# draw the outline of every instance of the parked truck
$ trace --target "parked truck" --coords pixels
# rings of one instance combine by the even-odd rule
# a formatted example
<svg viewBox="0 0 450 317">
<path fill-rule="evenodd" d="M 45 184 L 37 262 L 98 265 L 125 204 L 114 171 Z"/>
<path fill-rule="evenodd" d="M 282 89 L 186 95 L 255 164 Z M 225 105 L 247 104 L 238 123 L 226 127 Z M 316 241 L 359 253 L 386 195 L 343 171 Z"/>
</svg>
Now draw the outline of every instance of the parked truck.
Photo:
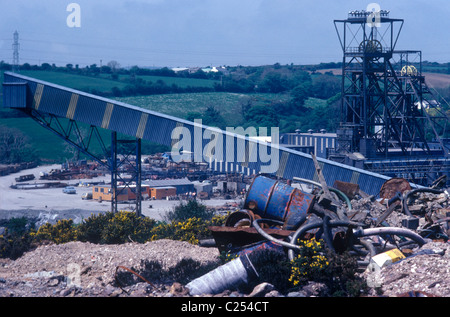
<svg viewBox="0 0 450 317">
<path fill-rule="evenodd" d="M 22 182 L 31 180 L 35 179 L 35 178 L 34 174 L 30 174 L 26 175 L 22 175 L 18 177 L 15 178 L 16 182 Z"/>
</svg>

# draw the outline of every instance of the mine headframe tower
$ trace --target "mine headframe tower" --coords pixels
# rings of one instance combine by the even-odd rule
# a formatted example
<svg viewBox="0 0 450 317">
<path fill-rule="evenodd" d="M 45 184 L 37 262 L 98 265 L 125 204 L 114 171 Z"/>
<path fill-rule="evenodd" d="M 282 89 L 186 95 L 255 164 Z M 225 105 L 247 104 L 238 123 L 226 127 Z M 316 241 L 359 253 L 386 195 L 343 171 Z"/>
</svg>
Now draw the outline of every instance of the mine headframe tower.
<svg viewBox="0 0 450 317">
<path fill-rule="evenodd" d="M 449 120 L 425 83 L 425 79 L 422 75 L 422 55 L 420 51 L 396 51 L 395 48 L 404 23 L 403 19 L 389 18 L 389 11 L 380 10 L 377 22 L 373 21 L 373 12 L 365 11 L 350 11 L 346 20 L 335 20 L 334 23 L 343 52 L 341 110 L 340 127 L 337 132 L 337 147 L 336 156 L 358 152 L 368 159 L 381 159 L 437 155 L 448 156 L 449 149 L 443 141 Z"/>
</svg>

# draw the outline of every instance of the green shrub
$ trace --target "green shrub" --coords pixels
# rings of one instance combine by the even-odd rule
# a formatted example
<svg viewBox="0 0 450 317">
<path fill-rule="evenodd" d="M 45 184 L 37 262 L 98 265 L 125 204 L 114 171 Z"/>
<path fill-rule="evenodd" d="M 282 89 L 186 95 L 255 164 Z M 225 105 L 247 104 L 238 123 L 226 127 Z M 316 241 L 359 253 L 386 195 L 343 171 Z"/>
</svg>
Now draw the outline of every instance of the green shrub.
<svg viewBox="0 0 450 317">
<path fill-rule="evenodd" d="M 78 228 L 78 241 L 105 244 L 119 244 L 132 241 L 134 242 L 143 243 L 151 239 L 151 229 L 155 226 L 156 222 L 155 220 L 145 217 L 140 217 L 134 212 L 121 211 L 116 213 L 109 212 L 97 215 L 92 215 L 81 223 Z"/>
<path fill-rule="evenodd" d="M 34 229 L 34 224 L 25 217 L 21 217 L 17 218 L 12 218 L 8 220 L 2 220 L 0 225 L 5 227 L 5 231 L 3 235 L 0 235 L 0 258 L 10 258 L 14 260 L 22 256 L 24 252 L 30 251 L 31 249 L 35 248 L 34 237 L 36 233 Z"/>
<path fill-rule="evenodd" d="M 35 241 L 50 241 L 59 244 L 65 243 L 77 240 L 77 231 L 73 223 L 73 219 L 61 219 L 54 225 L 47 223 L 41 226 L 38 230 L 35 236 Z"/>
<path fill-rule="evenodd" d="M 330 290 L 331 296 L 340 297 L 355 297 L 363 295 L 368 289 L 365 279 L 357 275 L 358 266 L 357 261 L 354 256 L 350 255 L 347 251 L 341 254 L 329 252 L 328 257 L 329 261 L 329 265 L 326 276 L 327 280 L 327 284 Z"/>
<path fill-rule="evenodd" d="M 27 233 L 21 235 L 11 235 L 7 234 L 7 235 L 0 236 L 0 258 L 9 258 L 14 260 L 18 258 L 23 255 L 23 253 L 27 252 L 33 248 L 33 238 Z"/>
<path fill-rule="evenodd" d="M 147 241 L 151 238 L 151 231 L 156 223 L 155 220 L 145 217 L 139 217 L 136 213 L 132 212 L 120 211 L 107 221 L 101 233 L 101 238 L 100 243 L 107 244 L 118 244 L 128 242 L 134 242 L 143 243 Z"/>
<path fill-rule="evenodd" d="M 305 284 L 309 281 L 320 281 L 325 277 L 324 272 L 327 268 L 329 264 L 328 259 L 324 255 L 325 251 L 323 241 L 316 241 L 315 238 L 307 241 L 301 240 L 299 242 L 300 250 L 298 255 L 291 262 L 291 274 L 288 280 L 295 286 L 300 286 Z"/>
<path fill-rule="evenodd" d="M 107 224 L 110 219 L 114 217 L 114 213 L 110 212 L 105 213 L 101 213 L 97 215 L 92 214 L 89 218 L 83 220 L 83 221 L 78 227 L 78 240 L 84 242 L 89 242 L 97 244 L 101 242 L 102 238 L 103 229 Z"/>
<path fill-rule="evenodd" d="M 184 258 L 177 265 L 165 270 L 159 261 L 149 260 L 141 260 L 139 267 L 131 267 L 131 270 L 138 274 L 146 280 L 152 283 L 163 283 L 170 284 L 174 282 L 178 282 L 184 284 L 205 274 L 216 268 L 218 263 L 212 262 L 204 264 L 190 258 Z M 131 272 L 123 270 L 118 270 L 116 282 L 122 286 L 129 286 L 140 282 L 144 282 L 143 280 Z"/>
<path fill-rule="evenodd" d="M 12 234 L 16 234 L 21 235 L 30 230 L 30 229 L 34 229 L 34 224 L 31 220 L 30 222 L 26 217 L 22 217 L 16 218 L 14 217 L 10 219 L 2 222 L 1 226 L 3 226 L 7 228 L 9 233 Z"/>
<path fill-rule="evenodd" d="M 300 251 L 298 256 L 291 261 L 291 274 L 289 280 L 294 286 L 301 286 L 305 284 L 309 281 L 313 281 L 325 283 L 328 289 L 328 294 L 325 295 L 340 297 L 344 296 L 353 297 L 360 296 L 366 292 L 367 286 L 364 279 L 357 275 L 358 265 L 356 259 L 347 252 L 341 253 L 336 253 L 326 249 L 322 240 L 317 241 L 313 239 L 306 241 L 299 241 Z"/>
<path fill-rule="evenodd" d="M 169 239 L 173 240 L 186 241 L 192 244 L 198 244 L 200 240 L 212 237 L 211 236 L 211 232 L 208 227 L 213 226 L 220 226 L 225 223 L 227 215 L 215 215 L 209 221 L 201 218 L 193 217 L 184 220 L 176 221 L 172 221 L 171 223 L 161 222 L 153 228 L 151 232 L 152 234 L 151 241 L 162 239 Z"/>
<path fill-rule="evenodd" d="M 167 272 L 168 279 L 174 282 L 178 282 L 182 284 L 185 284 L 192 280 L 193 280 L 209 272 L 217 267 L 216 263 L 212 263 L 202 264 L 198 261 L 189 258 L 183 259 L 175 266 L 169 269 Z"/>
<path fill-rule="evenodd" d="M 288 290 L 291 286 L 289 282 L 290 266 L 286 255 L 284 252 L 268 249 L 263 249 L 257 250 L 249 254 L 249 258 L 258 273 L 258 277 L 248 286 L 250 290 L 260 283 L 267 282 L 273 285 L 279 291 L 283 293 Z"/>
<path fill-rule="evenodd" d="M 206 206 L 200 203 L 196 200 L 189 200 L 187 203 L 183 202 L 176 206 L 175 206 L 173 211 L 169 211 L 166 216 L 166 221 L 169 222 L 179 221 L 180 222 L 185 221 L 191 218 L 197 218 L 205 220 L 211 220 L 214 215 L 214 211 L 208 210 Z"/>
<path fill-rule="evenodd" d="M 190 218 L 184 221 L 173 222 L 169 224 L 165 223 L 161 223 L 153 228 L 151 240 L 167 239 L 183 241 L 186 241 L 192 244 L 198 244 L 200 239 L 206 238 L 210 236 L 210 230 L 208 229 L 209 223 L 199 218 Z"/>
</svg>

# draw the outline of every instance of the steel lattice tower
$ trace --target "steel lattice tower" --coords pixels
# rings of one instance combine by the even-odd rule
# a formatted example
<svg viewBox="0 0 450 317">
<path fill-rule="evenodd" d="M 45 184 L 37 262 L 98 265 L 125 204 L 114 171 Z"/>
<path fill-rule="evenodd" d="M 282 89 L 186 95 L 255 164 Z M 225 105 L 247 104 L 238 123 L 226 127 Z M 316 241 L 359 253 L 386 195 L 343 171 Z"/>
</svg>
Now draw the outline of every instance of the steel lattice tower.
<svg viewBox="0 0 450 317">
<path fill-rule="evenodd" d="M 422 57 L 420 51 L 396 51 L 395 49 L 404 21 L 400 19 L 389 18 L 389 11 L 378 11 L 378 20 L 375 24 L 372 19 L 374 12 L 364 11 L 350 11 L 347 19 L 334 21 L 335 26 L 343 52 L 342 81 L 341 125 L 338 131 L 338 153 L 360 153 L 366 158 L 387 158 L 424 155 L 448 155 L 448 150 L 442 142 L 442 137 L 445 133 L 448 120 L 428 88 L 422 75 Z"/>
<path fill-rule="evenodd" d="M 20 49 L 19 40 L 19 35 L 17 31 L 15 31 L 13 35 L 13 37 L 14 41 L 12 46 L 13 50 L 13 63 L 12 68 L 13 72 L 18 72 L 19 70 L 19 47 Z"/>
</svg>

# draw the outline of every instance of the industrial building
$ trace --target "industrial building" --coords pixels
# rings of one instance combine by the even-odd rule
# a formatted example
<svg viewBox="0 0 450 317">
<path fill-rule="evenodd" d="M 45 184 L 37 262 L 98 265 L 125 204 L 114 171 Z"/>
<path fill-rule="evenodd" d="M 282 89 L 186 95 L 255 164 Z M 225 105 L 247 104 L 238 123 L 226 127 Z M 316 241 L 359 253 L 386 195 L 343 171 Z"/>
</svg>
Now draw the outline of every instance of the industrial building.
<svg viewBox="0 0 450 317">
<path fill-rule="evenodd" d="M 119 201 L 127 201 L 129 200 L 129 196 L 128 189 L 123 187 L 118 186 L 116 190 L 117 191 L 112 191 L 111 186 L 105 185 L 96 185 L 98 186 L 93 186 L 92 191 L 92 197 L 94 200 L 103 201 L 111 201 L 114 197 Z"/>
<path fill-rule="evenodd" d="M 194 184 L 186 178 L 182 178 L 181 179 L 177 179 L 155 180 L 148 180 L 142 181 L 142 184 L 147 186 L 151 188 L 170 187 L 172 187 L 176 189 L 176 195 L 184 195 L 195 192 Z"/>
<path fill-rule="evenodd" d="M 166 186 L 164 187 L 160 187 L 150 188 L 150 198 L 153 199 L 159 200 L 161 199 L 165 199 L 169 197 L 173 197 L 177 195 L 176 191 L 178 190 L 175 187 L 171 186 Z"/>
<path fill-rule="evenodd" d="M 310 130 L 305 133 L 301 133 L 299 128 L 293 133 L 288 133 L 280 134 L 280 138 L 279 142 L 281 146 L 304 153 L 309 154 L 313 153 L 317 157 L 324 158 L 328 158 L 328 153 L 330 149 L 336 149 L 336 140 L 337 136 L 336 133 L 329 133 L 324 129 L 322 129 L 317 133 Z"/>
<path fill-rule="evenodd" d="M 333 21 L 343 53 L 341 97 L 340 126 L 335 133 L 328 133 L 324 130 L 300 132 L 280 134 L 280 146 L 305 153 L 312 153 L 319 157 L 390 177 L 404 178 L 413 183 L 427 186 L 440 177 L 445 175 L 450 181 L 450 141 L 448 136 L 449 120 L 437 98 L 427 84 L 422 69 L 422 52 L 417 50 L 396 50 L 396 44 L 404 23 L 402 19 L 390 18 L 388 11 L 384 11 L 378 24 L 368 23 L 367 19 L 371 12 L 359 11 L 351 11 L 346 19 Z"/>
<path fill-rule="evenodd" d="M 450 162 L 448 137 L 449 119 L 433 90 L 428 87 L 423 71 L 422 52 L 418 50 L 398 50 L 396 46 L 404 23 L 404 19 L 390 18 L 390 11 L 382 10 L 378 21 L 374 23 L 371 19 L 373 12 L 364 11 L 350 11 L 346 19 L 335 20 L 334 24 L 343 53 L 342 72 L 340 125 L 337 131 L 336 150 L 328 155 L 328 159 L 354 166 L 361 165 L 363 169 L 394 177 L 402 177 L 416 184 L 429 185 L 438 178 L 445 175 L 450 180 Z"/>
<path fill-rule="evenodd" d="M 92 193 L 92 199 L 100 201 L 111 201 L 114 193 L 117 200 L 120 201 L 129 201 L 136 200 L 136 186 L 117 186 L 116 191 L 113 191 L 109 185 L 97 185 L 93 186 Z M 147 185 L 141 185 L 141 199 L 165 199 L 168 197 L 175 196 L 177 195 L 176 191 L 177 191 L 176 187 L 170 186 L 151 187 Z"/>
<path fill-rule="evenodd" d="M 213 184 L 209 181 L 201 181 L 203 182 L 197 181 L 195 181 L 193 182 L 196 193 L 198 194 L 202 192 L 204 192 L 208 194 L 208 195 L 212 194 L 213 188 Z"/>
</svg>

